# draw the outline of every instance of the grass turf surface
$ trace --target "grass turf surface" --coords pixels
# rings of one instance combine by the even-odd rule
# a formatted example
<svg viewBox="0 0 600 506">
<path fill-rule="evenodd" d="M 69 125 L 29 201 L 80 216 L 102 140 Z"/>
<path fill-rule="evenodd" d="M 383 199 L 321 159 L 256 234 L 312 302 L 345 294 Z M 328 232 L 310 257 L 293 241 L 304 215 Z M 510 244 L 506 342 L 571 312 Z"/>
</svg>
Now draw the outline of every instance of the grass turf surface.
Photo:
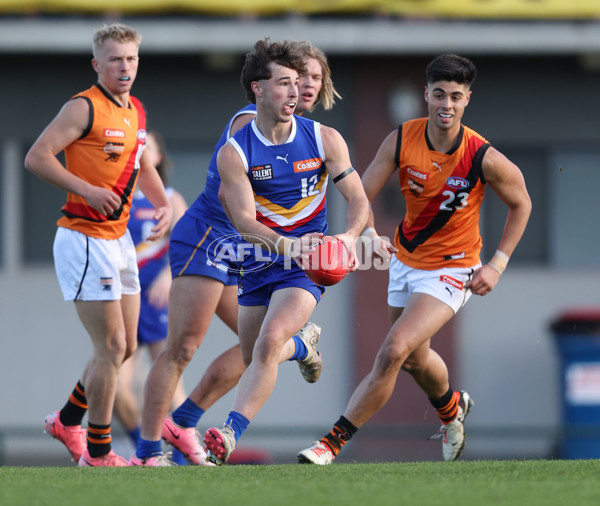
<svg viewBox="0 0 600 506">
<path fill-rule="evenodd" d="M 65 506 L 104 505 L 117 506 L 140 505 L 144 506 L 202 504 L 253 506 L 288 505 L 331 506 L 430 505 L 450 506 L 517 505 L 572 505 L 583 506 L 600 504 L 600 460 L 532 460 L 528 461 L 481 461 L 351 464 L 337 464 L 325 467 L 302 465 L 228 466 L 217 468 L 182 467 L 162 468 L 0 467 L 0 502 L 2 506 L 25 505 L 56 505 Z"/>
</svg>

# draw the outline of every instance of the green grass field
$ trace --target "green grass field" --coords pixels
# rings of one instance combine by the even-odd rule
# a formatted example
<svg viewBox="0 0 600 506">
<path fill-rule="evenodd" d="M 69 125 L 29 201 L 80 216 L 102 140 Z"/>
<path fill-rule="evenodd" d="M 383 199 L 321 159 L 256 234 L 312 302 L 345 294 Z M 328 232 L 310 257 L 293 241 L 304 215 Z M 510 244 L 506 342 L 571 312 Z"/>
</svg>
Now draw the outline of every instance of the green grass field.
<svg viewBox="0 0 600 506">
<path fill-rule="evenodd" d="M 218 468 L 179 467 L 154 469 L 137 468 L 15 467 L 0 467 L 0 505 L 54 505 L 67 506 L 100 505 L 114 506 L 129 505 L 219 505 L 262 506 L 296 504 L 318 506 L 442 505 L 446 506 L 519 505 L 534 506 L 538 505 L 583 506 L 600 504 L 600 460 L 568 461 L 564 460 L 494 461 L 477 461 L 361 464 L 337 464 L 326 467 L 293 465 L 245 466 L 226 466 Z"/>
</svg>

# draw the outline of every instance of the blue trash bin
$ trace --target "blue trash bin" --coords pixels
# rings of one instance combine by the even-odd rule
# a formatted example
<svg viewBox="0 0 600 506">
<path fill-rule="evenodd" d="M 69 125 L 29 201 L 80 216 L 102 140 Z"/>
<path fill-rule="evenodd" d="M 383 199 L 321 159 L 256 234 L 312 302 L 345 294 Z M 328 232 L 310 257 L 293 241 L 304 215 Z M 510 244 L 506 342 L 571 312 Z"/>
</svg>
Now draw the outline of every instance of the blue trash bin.
<svg viewBox="0 0 600 506">
<path fill-rule="evenodd" d="M 562 429 L 559 444 L 559 457 L 566 459 L 583 459 L 600 458 L 600 308 L 567 310 L 551 324 L 551 328 L 554 334 L 560 359 L 562 408 Z"/>
</svg>

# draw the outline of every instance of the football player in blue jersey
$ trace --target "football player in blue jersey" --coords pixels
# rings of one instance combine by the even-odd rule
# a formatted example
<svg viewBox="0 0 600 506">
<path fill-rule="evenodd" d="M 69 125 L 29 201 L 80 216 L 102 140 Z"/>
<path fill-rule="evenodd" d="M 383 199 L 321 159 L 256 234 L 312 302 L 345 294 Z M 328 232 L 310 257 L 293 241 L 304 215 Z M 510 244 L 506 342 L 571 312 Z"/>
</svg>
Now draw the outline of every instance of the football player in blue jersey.
<svg viewBox="0 0 600 506">
<path fill-rule="evenodd" d="M 249 250 L 243 260 L 238 295 L 239 308 L 238 333 L 246 369 L 240 380 L 233 406 L 223 427 L 207 429 L 204 439 L 208 451 L 207 460 L 218 465 L 227 462 L 241 435 L 268 399 L 276 383 L 278 364 L 285 360 L 296 359 L 304 365 L 303 376 L 320 375 L 321 360 L 316 348 L 316 335 L 304 340 L 295 335 L 309 319 L 325 289 L 308 279 L 302 267 L 303 261 L 327 230 L 325 197 L 330 175 L 336 188 L 347 202 L 346 230 L 336 236 L 347 246 L 351 271 L 357 268 L 355 241 L 367 223 L 369 204 L 358 174 L 352 167 L 346 142 L 337 131 L 308 119 L 294 115 L 300 95 L 298 88 L 300 78 L 306 71 L 306 61 L 298 47 L 290 42 L 271 42 L 267 39 L 258 41 L 247 56 L 242 72 L 242 83 L 248 99 L 256 105 L 256 118 L 231 137 L 218 153 L 217 164 L 222 181 L 223 194 L 234 225 L 245 238 L 259 247 Z"/>
<path fill-rule="evenodd" d="M 178 223 L 172 233 L 170 257 L 173 280 L 170 298 L 170 325 L 166 351 L 160 355 L 153 365 L 145 387 L 146 391 L 142 421 L 141 437 L 131 464 L 150 466 L 170 465 L 162 454 L 161 437 L 183 453 L 191 464 L 206 465 L 206 454 L 196 427 L 203 413 L 236 385 L 245 368 L 239 344 L 228 349 L 212 362 L 196 387 L 185 401 L 172 414 L 167 413 L 178 380 L 204 338 L 214 313 L 236 334 L 238 330 L 238 265 L 236 259 L 225 256 L 208 262 L 210 243 L 216 243 L 235 252 L 245 244 L 231 223 L 218 197 L 221 179 L 216 164 L 217 153 L 230 137 L 255 117 L 256 105 L 251 103 L 234 114 L 217 143 L 208 169 L 205 188 Z M 325 110 L 332 109 L 336 97 L 341 98 L 333 86 L 330 69 L 325 55 L 310 43 L 303 41 L 294 43 L 306 61 L 306 71 L 300 79 L 295 114 L 312 111 L 319 102 Z M 316 381 L 321 368 L 299 362 L 300 370 L 308 381 Z M 320 328 L 309 322 L 298 334 L 306 339 L 319 339 Z"/>
</svg>

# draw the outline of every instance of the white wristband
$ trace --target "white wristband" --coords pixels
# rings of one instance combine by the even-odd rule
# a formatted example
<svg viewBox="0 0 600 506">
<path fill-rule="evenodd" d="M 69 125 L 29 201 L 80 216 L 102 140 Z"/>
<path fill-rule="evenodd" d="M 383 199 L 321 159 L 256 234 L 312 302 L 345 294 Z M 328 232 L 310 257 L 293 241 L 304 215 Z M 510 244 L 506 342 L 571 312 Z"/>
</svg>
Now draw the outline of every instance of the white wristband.
<svg viewBox="0 0 600 506">
<path fill-rule="evenodd" d="M 506 269 L 509 258 L 503 251 L 497 250 L 492 258 L 488 264 L 491 267 L 495 270 L 501 275 L 504 271 Z"/>
<path fill-rule="evenodd" d="M 508 263 L 510 257 L 503 252 L 499 250 L 496 250 L 495 255 L 506 261 Z"/>
<path fill-rule="evenodd" d="M 291 256 L 291 247 L 294 241 L 293 239 L 284 236 L 280 236 L 275 243 L 275 250 L 280 254 L 287 256 Z M 284 242 L 283 243 L 280 248 L 280 242 Z"/>
<path fill-rule="evenodd" d="M 378 235 L 374 227 L 369 227 L 363 231 L 361 235 L 364 236 L 371 238 L 373 238 L 377 236 Z"/>
</svg>

